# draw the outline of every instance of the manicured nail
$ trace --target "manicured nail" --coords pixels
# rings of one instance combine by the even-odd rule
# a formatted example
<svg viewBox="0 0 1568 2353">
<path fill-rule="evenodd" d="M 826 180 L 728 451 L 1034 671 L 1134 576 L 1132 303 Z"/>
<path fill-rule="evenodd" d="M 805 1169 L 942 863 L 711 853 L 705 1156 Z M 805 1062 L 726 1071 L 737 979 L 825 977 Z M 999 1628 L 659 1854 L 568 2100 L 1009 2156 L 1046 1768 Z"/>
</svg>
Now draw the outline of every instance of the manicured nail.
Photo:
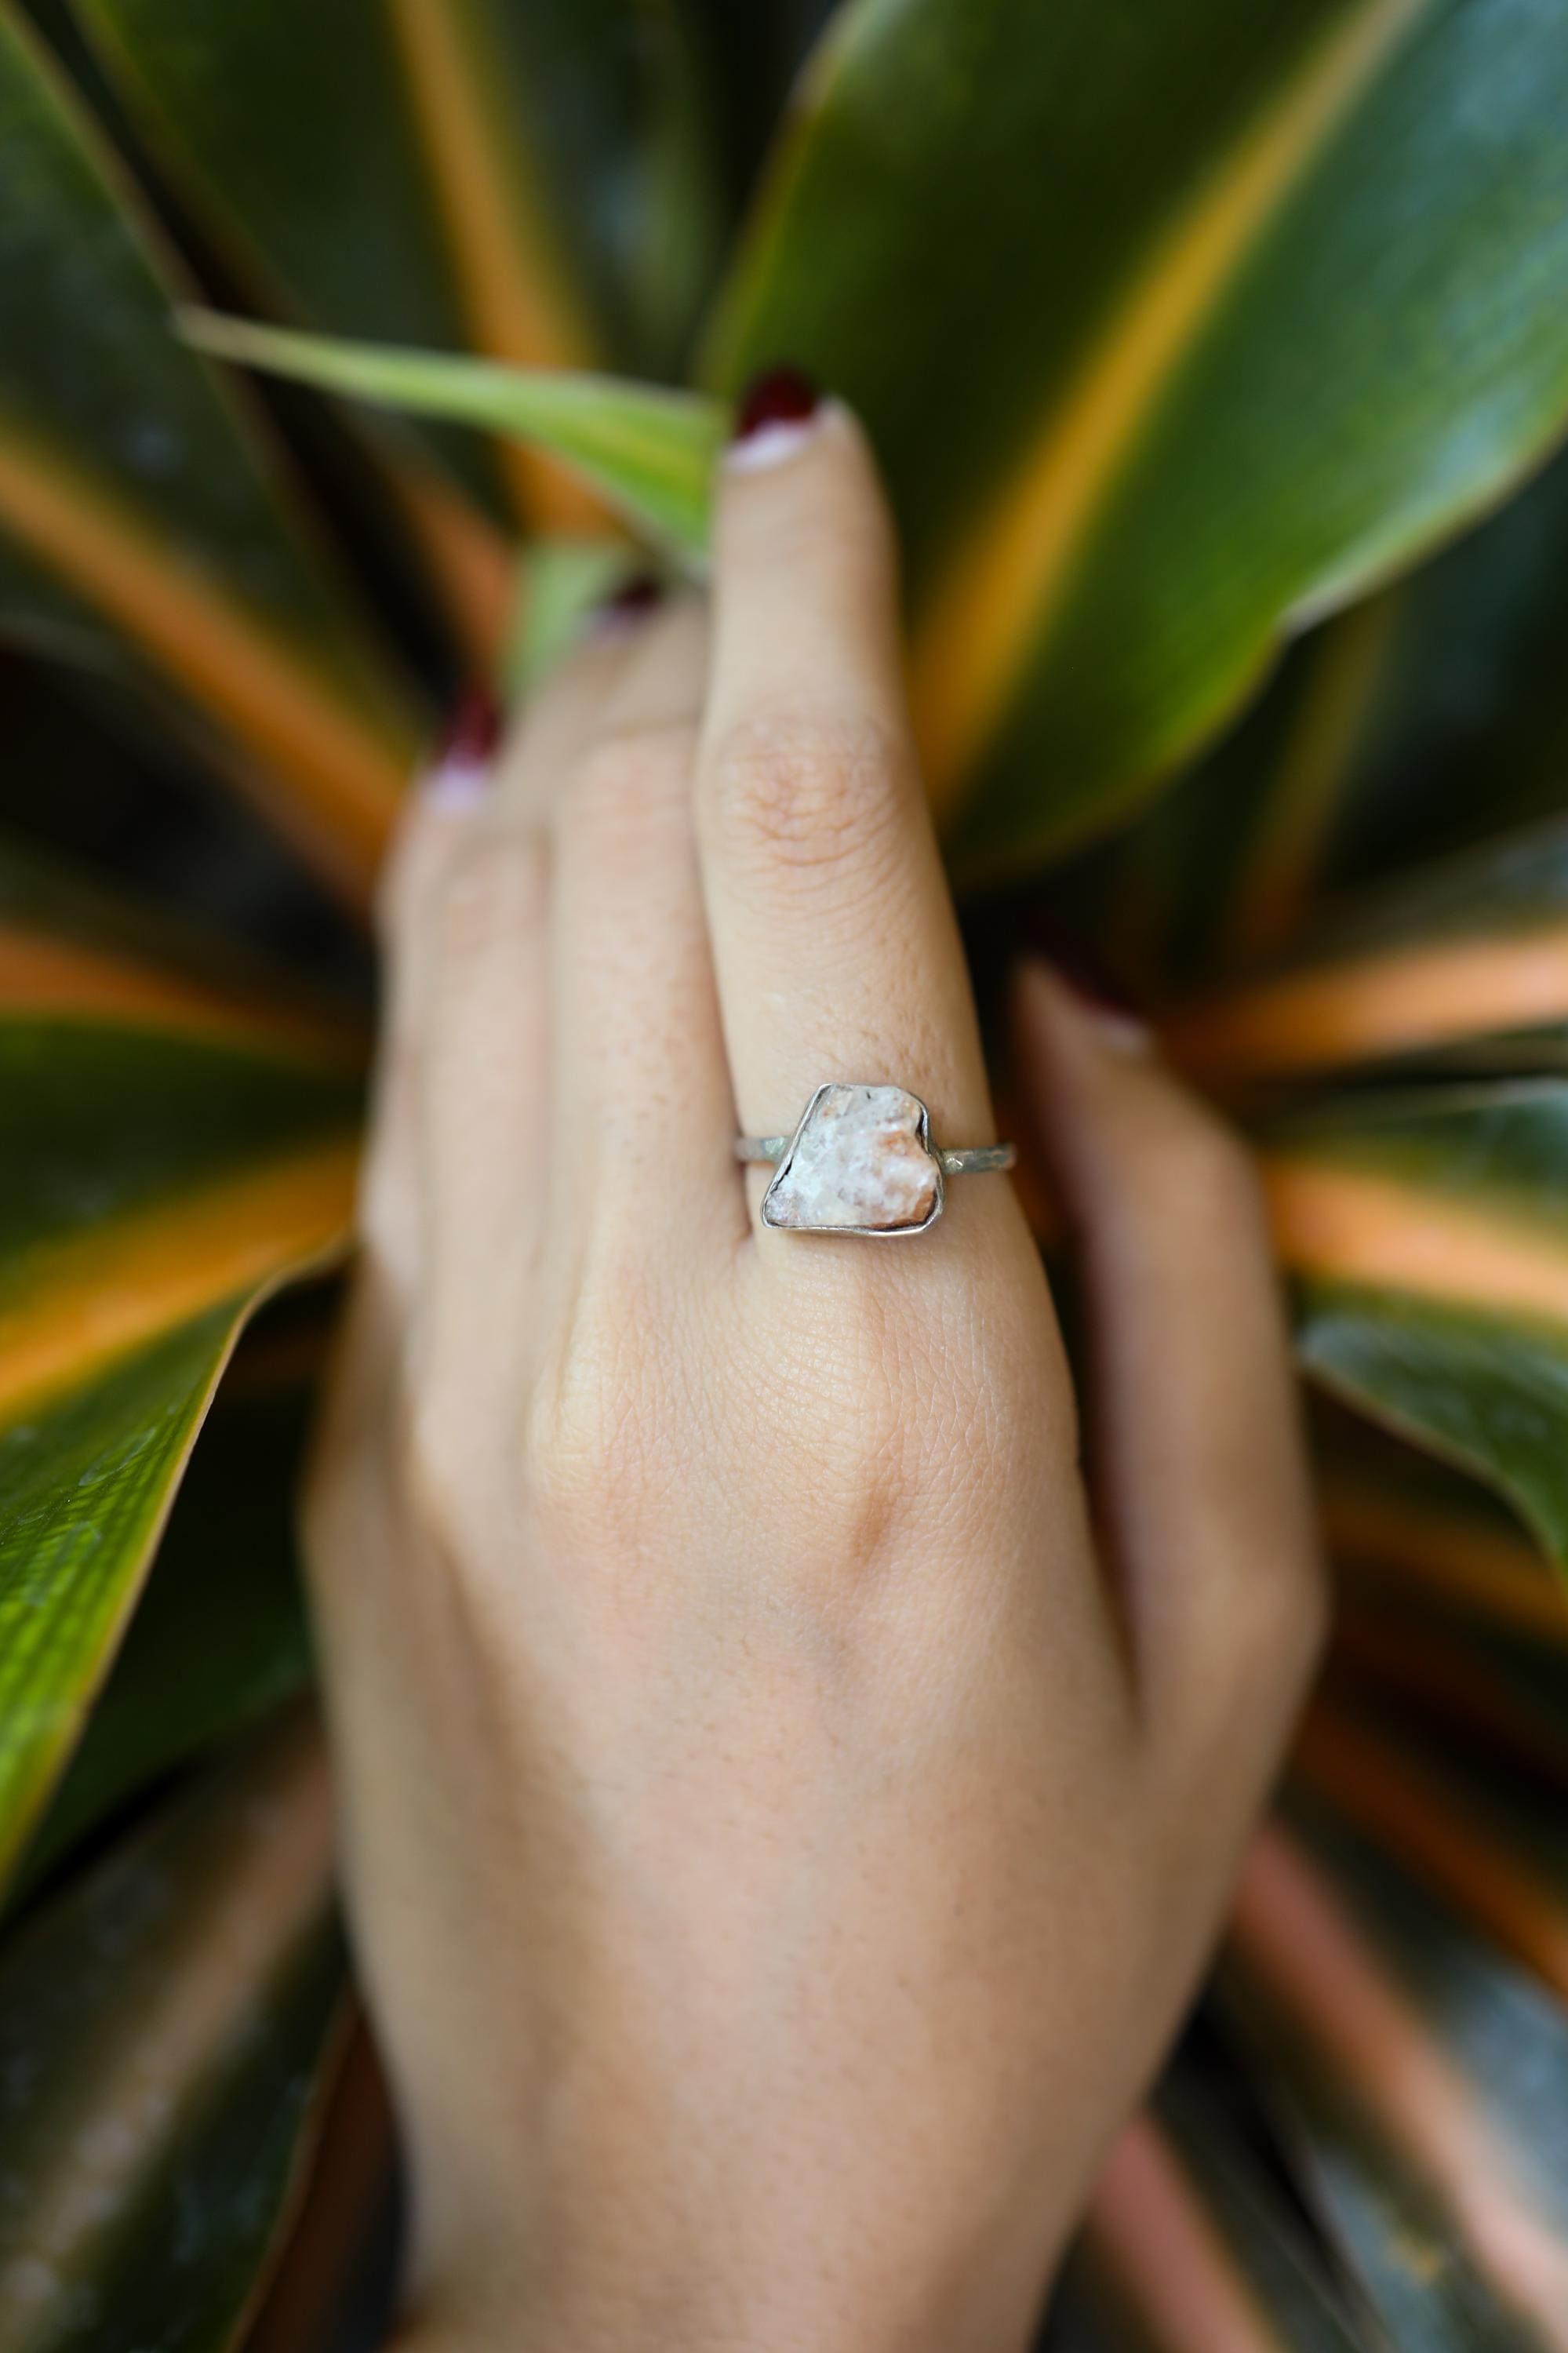
<svg viewBox="0 0 1568 2353">
<path fill-rule="evenodd" d="M 503 715 L 493 696 L 482 686 L 471 686 L 464 691 L 454 708 L 435 758 L 423 781 L 422 789 L 429 802 L 456 812 L 466 811 L 485 797 L 491 779 L 493 755 L 502 733 Z"/>
<path fill-rule="evenodd" d="M 797 452 L 810 437 L 821 418 L 821 398 L 816 385 L 803 371 L 789 365 L 779 365 L 755 377 L 740 400 L 725 462 L 735 471 L 760 471 L 784 462 Z"/>
<path fill-rule="evenodd" d="M 641 571 L 626 577 L 594 608 L 589 628 L 596 638 L 619 637 L 636 628 L 662 603 L 666 584 L 652 571 Z"/>
</svg>

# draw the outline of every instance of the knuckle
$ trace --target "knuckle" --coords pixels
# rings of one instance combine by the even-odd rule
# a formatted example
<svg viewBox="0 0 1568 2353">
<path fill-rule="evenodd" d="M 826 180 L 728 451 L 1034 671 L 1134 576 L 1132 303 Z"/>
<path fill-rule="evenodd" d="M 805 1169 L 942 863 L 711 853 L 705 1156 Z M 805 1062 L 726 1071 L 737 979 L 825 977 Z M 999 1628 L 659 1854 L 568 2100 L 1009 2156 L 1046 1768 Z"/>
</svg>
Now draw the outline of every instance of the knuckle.
<svg viewBox="0 0 1568 2353">
<path fill-rule="evenodd" d="M 591 835 L 596 844 L 610 847 L 645 839 L 650 827 L 662 824 L 673 807 L 683 802 L 692 754 L 693 730 L 683 723 L 626 729 L 603 738 L 585 754 L 568 781 L 563 797 L 562 822 Z"/>
<path fill-rule="evenodd" d="M 524 1410 L 518 1445 L 519 1476 L 531 1514 L 553 1549 L 587 1566 L 609 1564 L 646 1546 L 664 1485 L 682 1449 L 668 1430 L 658 1382 L 637 1334 L 643 1328 L 636 1319 L 579 1314 L 573 1331 L 535 1382 Z"/>
<path fill-rule="evenodd" d="M 705 811 L 719 851 L 740 868 L 824 872 L 876 860 L 895 828 L 907 787 L 904 762 L 882 729 L 868 720 L 778 712 L 748 719 L 733 728 L 715 749 Z"/>
<path fill-rule="evenodd" d="M 468 1515 L 475 1472 L 471 1417 L 456 1412 L 449 1388 L 439 1382 L 426 1382 L 407 1403 L 398 1448 L 404 1501 L 412 1523 L 444 1549 L 457 1539 Z"/>
</svg>

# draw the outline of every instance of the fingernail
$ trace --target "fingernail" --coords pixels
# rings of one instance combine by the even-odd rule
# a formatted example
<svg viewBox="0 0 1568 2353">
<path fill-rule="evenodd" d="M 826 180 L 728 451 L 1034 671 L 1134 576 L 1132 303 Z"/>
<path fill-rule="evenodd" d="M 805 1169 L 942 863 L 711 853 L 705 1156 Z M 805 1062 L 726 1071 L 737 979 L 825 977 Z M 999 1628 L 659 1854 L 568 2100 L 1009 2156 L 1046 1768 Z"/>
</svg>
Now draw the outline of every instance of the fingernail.
<svg viewBox="0 0 1568 2353">
<path fill-rule="evenodd" d="M 1023 974 L 1036 985 L 1043 984 L 1069 998 L 1079 1015 L 1107 1050 L 1128 1058 L 1146 1057 L 1155 1052 L 1157 1042 L 1153 1029 L 1129 1008 L 1103 993 L 1098 987 L 1086 984 L 1082 977 L 1038 957 L 1025 959 Z"/>
<path fill-rule="evenodd" d="M 453 709 L 435 758 L 422 781 L 422 790 L 428 801 L 444 808 L 461 812 L 470 808 L 485 797 L 491 778 L 493 756 L 501 736 L 503 717 L 494 699 L 482 686 L 471 685 L 465 689 Z"/>
<path fill-rule="evenodd" d="M 738 404 L 725 462 L 735 471 L 760 471 L 787 461 L 809 440 L 820 421 L 822 398 L 811 377 L 794 366 L 781 364 L 755 376 Z"/>
<path fill-rule="evenodd" d="M 665 583 L 652 571 L 641 571 L 628 576 L 602 599 L 592 614 L 590 625 L 594 637 L 618 637 L 635 628 L 662 605 L 665 592 Z"/>
</svg>

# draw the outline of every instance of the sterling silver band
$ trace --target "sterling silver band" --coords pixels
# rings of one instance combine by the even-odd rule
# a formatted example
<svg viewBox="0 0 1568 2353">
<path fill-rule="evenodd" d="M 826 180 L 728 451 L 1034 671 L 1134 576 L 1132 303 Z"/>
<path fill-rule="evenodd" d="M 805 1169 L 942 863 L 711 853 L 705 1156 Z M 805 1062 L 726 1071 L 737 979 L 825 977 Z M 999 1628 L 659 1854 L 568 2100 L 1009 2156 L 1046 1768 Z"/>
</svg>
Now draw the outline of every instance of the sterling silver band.
<svg viewBox="0 0 1568 2353">
<path fill-rule="evenodd" d="M 1016 1165 L 1016 1149 L 1010 1142 L 984 1147 L 952 1148 L 930 1147 L 945 1176 L 976 1173 L 1006 1172 Z M 777 1165 L 782 1160 L 794 1139 L 793 1132 L 781 1135 L 736 1138 L 734 1147 L 735 1158 L 741 1163 Z"/>
</svg>

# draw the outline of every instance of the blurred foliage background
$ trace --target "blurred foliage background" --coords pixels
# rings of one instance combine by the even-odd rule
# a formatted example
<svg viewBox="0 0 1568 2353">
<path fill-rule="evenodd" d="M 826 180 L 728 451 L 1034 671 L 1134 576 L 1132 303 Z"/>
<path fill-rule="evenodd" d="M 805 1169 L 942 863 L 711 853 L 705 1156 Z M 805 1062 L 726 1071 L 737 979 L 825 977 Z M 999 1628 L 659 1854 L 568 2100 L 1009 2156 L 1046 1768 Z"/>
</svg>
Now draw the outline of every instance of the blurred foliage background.
<svg viewBox="0 0 1568 2353">
<path fill-rule="evenodd" d="M 397 2238 L 391 2135 L 333 1914 L 331 1837 L 289 1503 L 344 1252 L 376 978 L 364 915 L 401 794 L 466 679 L 516 695 L 621 567 L 703 571 L 709 458 L 746 375 L 787 358 L 856 403 L 887 469 L 907 552 L 912 697 L 984 995 L 1029 941 L 1114 980 L 1256 1141 L 1291 1294 L 1342 1602 L 1334 1653 L 1198 2018 L 1107 2170 L 1047 2329 L 1073 2353 L 1562 2353 L 1568 2345 L 1568 0 L 0 0 L 0 2353 L 349 2353 L 381 2327 Z"/>
</svg>

